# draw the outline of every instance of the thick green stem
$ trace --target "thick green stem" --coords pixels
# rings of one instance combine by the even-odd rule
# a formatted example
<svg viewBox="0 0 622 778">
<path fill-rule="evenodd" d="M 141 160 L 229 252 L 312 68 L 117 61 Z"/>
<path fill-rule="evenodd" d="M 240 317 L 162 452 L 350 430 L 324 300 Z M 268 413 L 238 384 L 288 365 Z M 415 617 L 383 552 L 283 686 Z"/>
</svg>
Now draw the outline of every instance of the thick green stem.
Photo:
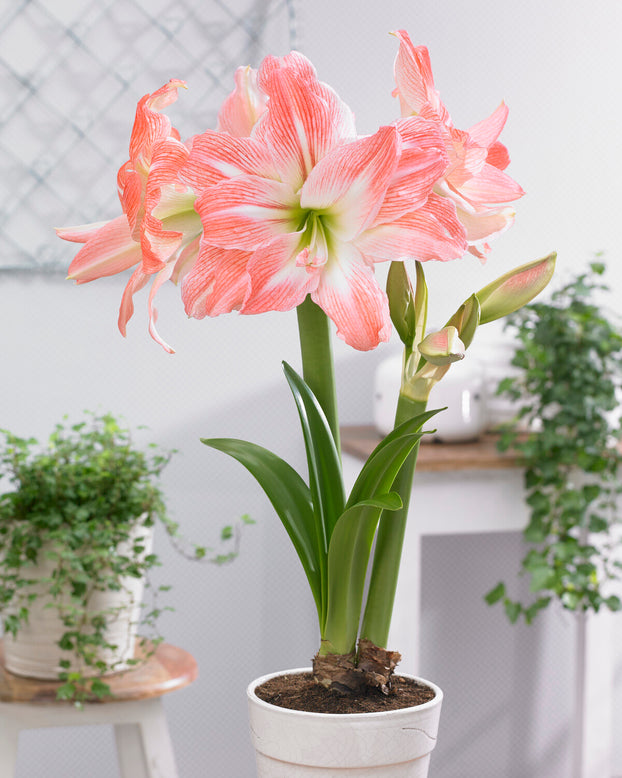
<svg viewBox="0 0 622 778">
<path fill-rule="evenodd" d="M 297 311 L 303 373 L 303 378 L 316 397 L 325 414 L 334 438 L 337 451 L 341 452 L 337 405 L 334 366 L 329 320 L 325 313 L 308 297 L 298 306 Z"/>
<path fill-rule="evenodd" d="M 379 523 L 367 601 L 361 631 L 361 638 L 369 640 L 377 646 L 386 647 L 394 602 L 413 480 L 416 466 L 419 444 L 417 443 L 402 467 L 392 487 L 401 497 L 403 505 L 401 509 L 396 511 L 384 512 Z M 396 426 L 425 411 L 427 401 L 415 401 L 400 393 L 396 416 Z"/>
</svg>

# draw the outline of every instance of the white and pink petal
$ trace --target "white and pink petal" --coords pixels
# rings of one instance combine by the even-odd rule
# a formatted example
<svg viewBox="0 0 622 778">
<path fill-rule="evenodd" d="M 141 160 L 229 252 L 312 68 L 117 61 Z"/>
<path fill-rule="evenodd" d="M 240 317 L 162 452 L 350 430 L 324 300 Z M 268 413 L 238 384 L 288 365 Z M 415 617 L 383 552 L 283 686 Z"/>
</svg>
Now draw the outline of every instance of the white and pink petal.
<svg viewBox="0 0 622 778">
<path fill-rule="evenodd" d="M 446 261 L 460 258 L 468 249 L 465 230 L 457 217 L 455 205 L 448 199 L 432 193 L 425 205 L 400 217 L 392 222 L 376 226 L 359 236 L 355 242 L 360 251 L 372 262 L 378 262 L 411 258 L 421 261 Z"/>
<path fill-rule="evenodd" d="M 295 60 L 266 58 L 259 69 L 258 84 L 269 97 L 268 107 L 254 131 L 254 137 L 269 146 L 280 179 L 289 182 L 295 190 L 300 188 L 315 165 L 330 151 L 342 142 L 353 138 L 353 123 L 350 110 L 331 89 L 319 82 L 310 63 L 300 54 Z"/>
<path fill-rule="evenodd" d="M 457 214 L 458 218 L 465 228 L 467 240 L 471 244 L 476 244 L 494 237 L 506 231 L 514 222 L 515 212 L 512 207 L 506 207 L 495 210 L 488 209 L 479 212 L 466 211 L 457 206 Z"/>
<path fill-rule="evenodd" d="M 451 127 L 451 120 L 435 88 L 429 53 L 425 46 L 414 46 L 406 30 L 399 30 L 393 33 L 399 40 L 400 44 L 394 67 L 394 71 L 398 94 L 401 102 L 403 116 L 422 113 L 425 109 L 446 125 Z"/>
<path fill-rule="evenodd" d="M 141 259 L 141 245 L 132 239 L 126 216 L 122 215 L 92 231 L 85 244 L 72 261 L 68 271 L 68 278 L 83 284 L 101 277 L 114 275 L 136 265 Z M 58 229 L 57 234 L 64 239 L 81 242 L 78 238 L 86 237 L 88 229 L 96 225 L 86 225 L 82 227 Z"/>
<path fill-rule="evenodd" d="M 397 168 L 375 220 L 376 224 L 392 221 L 400 216 L 425 204 L 436 182 L 440 180 L 447 168 L 449 162 L 443 137 L 438 124 L 418 117 L 410 117 L 396 121 L 395 125 L 401 140 L 401 150 Z"/>
<path fill-rule="evenodd" d="M 484 164 L 480 172 L 462 184 L 459 188 L 460 194 L 468 201 L 477 207 L 488 206 L 514 201 L 524 195 L 524 191 L 516 181 L 503 171 L 489 164 Z"/>
<path fill-rule="evenodd" d="M 197 319 L 227 313 L 240 308 L 248 292 L 250 280 L 246 268 L 251 256 L 249 252 L 237 250 L 228 250 L 203 244 L 192 268 L 184 277 L 182 283 L 182 299 L 187 315 Z"/>
<path fill-rule="evenodd" d="M 469 128 L 468 133 L 473 142 L 482 147 L 488 149 L 496 142 L 507 120 L 508 114 L 508 109 L 503 101 L 494 112 L 488 117 Z"/>
<path fill-rule="evenodd" d="M 250 279 L 250 288 L 240 312 L 244 314 L 255 314 L 270 311 L 285 311 L 293 309 L 303 302 L 306 296 L 317 288 L 322 268 L 297 263 L 297 259 L 303 248 L 300 234 L 293 233 L 279 236 L 258 248 L 253 254 L 247 266 Z"/>
<path fill-rule="evenodd" d="M 208 187 L 227 179 L 242 175 L 256 175 L 274 179 L 278 178 L 269 149 L 263 144 L 252 138 L 239 138 L 210 130 L 193 138 L 188 161 L 181 172 L 181 178 L 197 193 Z"/>
<path fill-rule="evenodd" d="M 382 204 L 386 191 L 394 176 L 399 160 L 400 142 L 396 127 L 387 126 L 379 129 L 375 134 L 342 145 L 330 153 L 316 165 L 301 190 L 300 199 L 301 208 L 325 213 L 330 225 L 330 231 L 338 240 L 348 241 L 367 228 L 374 220 Z"/>
<path fill-rule="evenodd" d="M 341 244 L 322 274 L 317 289 L 310 294 L 315 303 L 322 308 L 337 327 L 337 335 L 352 347 L 361 350 L 371 350 L 384 341 L 388 341 L 391 335 L 391 323 L 387 296 L 378 284 L 372 269 L 367 265 L 363 256 L 352 244 Z"/>
<path fill-rule="evenodd" d="M 259 88 L 257 84 L 257 73 L 252 67 L 237 67 L 234 78 L 235 82 L 235 89 L 225 100 L 219 112 L 217 128 L 218 132 L 225 132 L 236 137 L 248 137 L 260 117 L 266 109 L 267 97 Z"/>
<path fill-rule="evenodd" d="M 295 193 L 288 184 L 252 176 L 240 176 L 208 188 L 196 199 L 195 207 L 200 216 L 207 243 L 225 248 L 252 251 L 279 234 L 293 232 L 299 228 L 300 210 Z"/>
</svg>

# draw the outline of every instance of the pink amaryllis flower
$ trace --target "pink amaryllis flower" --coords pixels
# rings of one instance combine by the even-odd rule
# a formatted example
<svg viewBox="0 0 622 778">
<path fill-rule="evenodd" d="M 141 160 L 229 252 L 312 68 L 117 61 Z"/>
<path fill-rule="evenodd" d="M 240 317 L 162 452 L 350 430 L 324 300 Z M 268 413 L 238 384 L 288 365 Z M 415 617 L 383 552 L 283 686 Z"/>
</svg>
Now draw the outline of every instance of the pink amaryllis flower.
<svg viewBox="0 0 622 778">
<path fill-rule="evenodd" d="M 164 282 L 171 279 L 177 282 L 192 265 L 198 253 L 201 222 L 193 206 L 196 194 L 178 175 L 188 158 L 190 145 L 182 142 L 178 133 L 162 110 L 176 100 L 178 89 L 186 86 L 182 80 L 172 80 L 157 91 L 142 98 L 137 105 L 136 116 L 130 140 L 129 159 L 119 170 L 117 180 L 123 214 L 111 221 L 58 229 L 57 234 L 63 239 L 85 244 L 70 265 L 68 276 L 81 284 L 137 266 L 124 291 L 119 314 L 119 330 L 125 335 L 127 322 L 133 313 L 132 295 L 153 279 L 148 301 L 149 329 L 152 337 L 168 351 L 173 351 L 159 336 L 155 327 L 157 312 L 153 304 L 156 292 Z"/>
<path fill-rule="evenodd" d="M 267 107 L 247 139 L 209 131 L 195 138 L 182 178 L 201 193 L 194 204 L 204 225 L 198 260 L 183 280 L 182 294 L 188 314 L 197 318 L 237 310 L 244 314 L 291 310 L 309 296 L 336 323 L 338 335 L 355 348 L 366 350 L 389 338 L 391 329 L 387 298 L 374 277 L 374 263 L 411 256 L 421 259 L 447 259 L 459 257 L 466 251 L 464 229 L 456 218 L 454 206 L 431 191 L 448 166 L 448 160 L 438 123 L 415 117 L 387 126 L 366 137 L 356 137 L 351 111 L 328 86 L 319 81 L 311 63 L 297 52 L 282 58 L 266 57 L 259 70 L 256 83 L 267 98 Z"/>
<path fill-rule="evenodd" d="M 520 198 L 524 193 L 520 186 L 504 172 L 509 162 L 508 150 L 498 140 L 508 115 L 508 109 L 503 103 L 487 118 L 465 131 L 456 129 L 435 87 L 428 50 L 423 46 L 414 46 L 407 32 L 399 29 L 395 34 L 401 42 L 395 63 L 396 93 L 400 101 L 402 116 L 418 115 L 438 122 L 442 129 L 450 164 L 443 177 L 435 186 L 435 191 L 455 203 L 457 214 L 465 229 L 470 252 L 483 259 L 490 248 L 486 241 L 507 229 L 514 222 L 514 208 L 501 205 Z"/>
</svg>

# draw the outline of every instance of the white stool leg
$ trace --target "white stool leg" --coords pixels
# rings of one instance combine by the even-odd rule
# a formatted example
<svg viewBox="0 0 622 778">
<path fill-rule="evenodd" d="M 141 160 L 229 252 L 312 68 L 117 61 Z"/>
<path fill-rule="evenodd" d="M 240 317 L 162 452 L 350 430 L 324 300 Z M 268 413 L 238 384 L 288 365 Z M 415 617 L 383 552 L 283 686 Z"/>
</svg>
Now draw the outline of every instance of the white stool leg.
<svg viewBox="0 0 622 778">
<path fill-rule="evenodd" d="M 140 709 L 134 708 L 137 723 L 116 724 L 114 728 L 120 769 L 122 778 L 178 778 L 170 736 L 163 706 L 160 697 L 132 704 Z"/>
<path fill-rule="evenodd" d="M 17 760 L 18 746 L 18 737 L 20 728 L 17 722 L 11 720 L 8 714 L 4 715 L 0 709 L 0 778 L 14 778 Z"/>
</svg>

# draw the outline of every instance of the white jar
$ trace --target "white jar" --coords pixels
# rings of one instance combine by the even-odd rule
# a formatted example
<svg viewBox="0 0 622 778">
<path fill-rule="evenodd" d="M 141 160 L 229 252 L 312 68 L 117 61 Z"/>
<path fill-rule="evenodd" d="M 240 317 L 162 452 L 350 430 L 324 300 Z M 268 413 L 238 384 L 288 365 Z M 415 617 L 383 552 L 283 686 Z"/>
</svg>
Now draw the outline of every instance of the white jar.
<svg viewBox="0 0 622 778">
<path fill-rule="evenodd" d="M 425 435 L 421 441 L 439 440 L 445 442 L 464 442 L 477 439 L 488 426 L 485 397 L 484 372 L 480 363 L 467 356 L 463 361 L 453 364 L 446 375 L 432 388 L 427 406 L 428 410 L 447 407 L 425 426 L 437 429 L 433 435 Z M 402 360 L 401 354 L 381 362 L 376 371 L 374 391 L 374 423 L 379 432 L 384 435 L 388 434 L 393 428 L 401 380 Z"/>
</svg>

